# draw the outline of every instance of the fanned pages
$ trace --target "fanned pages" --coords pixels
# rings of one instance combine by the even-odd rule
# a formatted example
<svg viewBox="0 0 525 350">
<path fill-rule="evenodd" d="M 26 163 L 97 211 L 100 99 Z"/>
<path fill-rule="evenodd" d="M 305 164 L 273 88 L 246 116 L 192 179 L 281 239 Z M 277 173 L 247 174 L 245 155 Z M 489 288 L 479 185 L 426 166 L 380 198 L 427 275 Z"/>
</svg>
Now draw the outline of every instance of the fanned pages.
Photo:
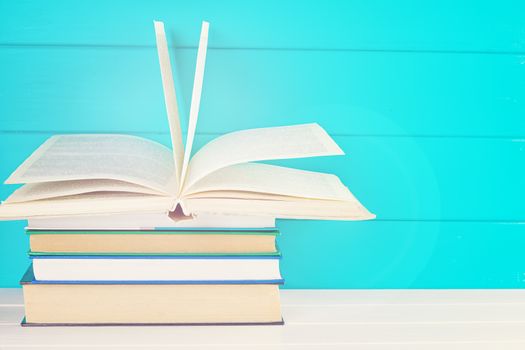
<svg viewBox="0 0 525 350">
<path fill-rule="evenodd" d="M 173 76 L 166 37 L 164 29 L 164 24 L 155 20 L 154 24 L 156 36 L 157 49 L 159 60 L 165 103 L 168 119 L 170 131 L 173 157 L 174 161 L 175 187 L 179 187 L 184 152 L 180 122 L 179 113 Z"/>
<path fill-rule="evenodd" d="M 60 135 L 50 138 L 16 169 L 6 182 L 10 184 L 24 184 L 0 205 L 0 219 L 44 219 L 52 217 L 73 218 L 106 215 L 114 216 L 151 215 L 177 219 L 183 216 L 196 218 L 208 216 L 259 217 L 307 219 L 356 220 L 370 219 L 374 217 L 352 194 L 335 175 L 314 172 L 253 162 L 269 160 L 340 155 L 344 154 L 331 137 L 317 123 L 252 129 L 233 132 L 219 137 L 205 145 L 191 158 L 193 140 L 195 136 L 203 83 L 208 37 L 208 22 L 203 22 L 198 50 L 189 120 L 188 136 L 184 150 L 177 102 L 163 22 L 154 22 L 163 89 L 171 136 L 172 150 L 158 143 L 142 138 L 126 135 L 102 134 Z"/>
<path fill-rule="evenodd" d="M 7 203 L 23 202 L 60 197 L 70 196 L 88 193 L 105 192 L 117 192 L 142 194 L 163 195 L 163 193 L 138 185 L 122 181 L 106 179 L 100 179 L 98 180 L 84 180 L 56 181 L 36 183 L 29 183 L 24 185 L 15 191 L 6 201 Z"/>
<path fill-rule="evenodd" d="M 190 109 L 188 131 L 184 156 L 182 170 L 181 181 L 180 179 L 179 193 L 181 192 L 183 187 L 192 150 L 192 147 L 196 130 L 201 97 L 204 72 L 207 48 L 208 36 L 208 30 L 209 26 L 208 22 L 203 22 L 201 32 L 200 40 L 198 49 L 196 67 L 192 97 Z"/>
<path fill-rule="evenodd" d="M 174 166 L 171 151 L 161 144 L 139 137 L 124 135 L 102 134 L 82 134 L 78 135 L 59 135 L 51 137 L 41 146 L 5 181 L 9 184 L 34 183 L 57 181 L 95 179 L 107 179 L 123 181 L 150 188 L 165 193 L 169 193 L 170 184 L 174 181 Z"/>
<path fill-rule="evenodd" d="M 300 158 L 320 156 L 340 155 L 345 154 L 323 129 L 317 124 L 299 125 L 245 130 L 227 134 L 217 138 L 201 148 L 191 160 L 189 171 L 184 186 L 186 190 L 191 189 L 192 185 L 207 175 L 226 166 L 243 163 L 266 160 Z"/>
<path fill-rule="evenodd" d="M 246 192 L 253 197 L 254 193 L 302 198 L 346 201 L 355 199 L 336 175 L 307 171 L 259 163 L 246 163 L 226 167 L 214 172 L 195 184 L 185 195 L 189 198 L 194 198 L 198 195 L 210 197 L 214 192 L 220 192 L 222 196 L 229 191 Z"/>
</svg>

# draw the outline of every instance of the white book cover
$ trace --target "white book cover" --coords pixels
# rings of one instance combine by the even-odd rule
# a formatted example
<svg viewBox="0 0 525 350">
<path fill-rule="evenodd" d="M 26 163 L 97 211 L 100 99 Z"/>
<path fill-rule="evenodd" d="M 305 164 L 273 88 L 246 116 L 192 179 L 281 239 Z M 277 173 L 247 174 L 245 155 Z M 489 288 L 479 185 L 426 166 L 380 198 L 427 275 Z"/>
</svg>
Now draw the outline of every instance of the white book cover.
<svg viewBox="0 0 525 350">
<path fill-rule="evenodd" d="M 99 257 L 101 256 L 84 258 L 76 257 L 70 257 L 42 256 L 33 258 L 33 272 L 36 281 L 108 281 L 117 282 L 144 281 L 199 282 L 211 281 L 248 282 L 254 283 L 260 281 L 278 283 L 282 280 L 279 268 L 279 257 L 272 256 L 258 257 L 247 256 L 225 257 L 170 257 L 166 258 L 160 257 Z"/>
</svg>

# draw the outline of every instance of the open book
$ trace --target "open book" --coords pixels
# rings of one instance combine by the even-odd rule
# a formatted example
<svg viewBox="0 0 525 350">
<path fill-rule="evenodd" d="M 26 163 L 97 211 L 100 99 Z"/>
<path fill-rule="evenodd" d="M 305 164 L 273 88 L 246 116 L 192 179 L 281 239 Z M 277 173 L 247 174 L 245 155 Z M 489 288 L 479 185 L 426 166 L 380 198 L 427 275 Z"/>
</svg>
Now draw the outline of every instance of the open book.
<svg viewBox="0 0 525 350">
<path fill-rule="evenodd" d="M 51 137 L 42 145 L 5 181 L 9 184 L 24 184 L 0 205 L 0 219 L 19 219 L 54 216 L 136 213 L 164 213 L 174 219 L 205 214 L 264 216 L 284 218 L 329 219 L 352 220 L 372 219 L 374 215 L 367 211 L 335 175 L 306 171 L 259 163 L 259 161 L 320 156 L 342 155 L 343 151 L 318 124 L 309 124 L 245 130 L 226 134 L 209 142 L 191 157 L 201 96 L 208 38 L 208 22 L 203 22 L 197 56 L 186 143 L 183 144 L 177 101 L 163 23 L 155 22 L 156 40 L 166 107 L 171 135 L 172 150 L 151 140 L 128 135 L 101 134 L 59 135 Z"/>
</svg>

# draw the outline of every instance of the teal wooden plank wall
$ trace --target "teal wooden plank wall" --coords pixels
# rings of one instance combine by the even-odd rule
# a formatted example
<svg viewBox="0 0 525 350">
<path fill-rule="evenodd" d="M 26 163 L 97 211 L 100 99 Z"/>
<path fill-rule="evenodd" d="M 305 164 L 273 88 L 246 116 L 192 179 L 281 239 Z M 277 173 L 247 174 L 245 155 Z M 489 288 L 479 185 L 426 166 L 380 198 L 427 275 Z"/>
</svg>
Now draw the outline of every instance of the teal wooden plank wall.
<svg viewBox="0 0 525 350">
<path fill-rule="evenodd" d="M 210 46 L 199 125 L 198 146 L 220 133 L 238 129 L 318 121 L 346 151 L 348 156 L 278 162 L 301 168 L 336 173 L 379 218 L 369 222 L 280 221 L 283 272 L 289 288 L 521 288 L 525 286 L 525 86 L 525 2 L 519 1 L 480 2 L 476 1 L 322 1 L 316 2 L 272 1 L 13 1 L 1 0 L 0 11 L 0 178 L 5 179 L 39 144 L 54 133 L 91 132 L 126 132 L 169 143 L 152 23 L 153 19 L 165 20 L 177 67 L 176 78 L 187 114 L 200 24 L 203 19 L 211 21 Z M 1 222 L 0 227 L 0 287 L 15 287 L 27 263 L 28 240 L 23 233 L 24 222 Z M 5 198 L 14 188 L 2 186 L 0 198 Z"/>
</svg>

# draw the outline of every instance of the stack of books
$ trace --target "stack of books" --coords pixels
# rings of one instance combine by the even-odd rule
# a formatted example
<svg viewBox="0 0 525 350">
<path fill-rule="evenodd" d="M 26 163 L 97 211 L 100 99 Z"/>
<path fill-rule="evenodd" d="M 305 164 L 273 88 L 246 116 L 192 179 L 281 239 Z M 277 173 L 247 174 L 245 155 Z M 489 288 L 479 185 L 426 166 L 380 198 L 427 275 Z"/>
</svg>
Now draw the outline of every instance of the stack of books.
<svg viewBox="0 0 525 350">
<path fill-rule="evenodd" d="M 202 88 L 208 36 L 208 23 L 203 23 L 199 45 L 185 147 L 183 141 L 176 94 L 163 24 L 155 21 L 157 48 L 171 140 L 171 148 L 147 139 L 128 135 L 104 134 L 58 135 L 47 140 L 12 173 L 6 184 L 22 184 L 0 206 L 0 220 L 28 220 L 27 232 L 30 239 L 32 265 L 22 280 L 26 310 L 26 325 L 89 324 L 282 324 L 278 287 L 283 281 L 279 271 L 280 254 L 275 245 L 275 219 L 367 220 L 374 217 L 352 194 L 335 175 L 258 163 L 267 160 L 339 155 L 345 154 L 317 123 L 236 131 L 216 138 L 192 155 Z"/>
<path fill-rule="evenodd" d="M 59 220 L 30 220 L 26 231 L 29 236 L 31 265 L 22 280 L 26 315 L 23 326 L 83 325 L 258 324 L 282 324 L 279 297 L 279 285 L 283 283 L 279 269 L 280 254 L 276 247 L 276 237 L 279 233 L 273 226 L 273 220 L 265 218 L 228 218 L 227 223 L 219 218 L 193 221 L 190 227 L 179 227 L 148 229 L 130 226 L 130 220 L 112 218 L 113 226 L 104 228 L 79 222 L 74 228 Z M 233 222 L 242 223 L 244 228 L 231 228 Z M 91 217 L 89 221 L 98 223 L 101 218 Z M 211 225 L 215 227 L 194 227 Z"/>
</svg>

